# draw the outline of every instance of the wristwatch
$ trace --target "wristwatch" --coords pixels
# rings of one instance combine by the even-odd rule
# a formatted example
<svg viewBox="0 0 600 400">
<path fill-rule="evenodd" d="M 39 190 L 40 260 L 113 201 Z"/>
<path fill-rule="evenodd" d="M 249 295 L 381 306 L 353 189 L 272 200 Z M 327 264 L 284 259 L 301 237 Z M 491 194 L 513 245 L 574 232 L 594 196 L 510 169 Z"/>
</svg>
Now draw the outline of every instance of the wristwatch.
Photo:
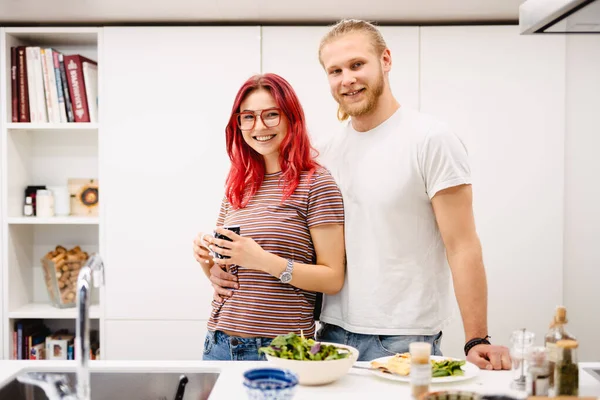
<svg viewBox="0 0 600 400">
<path fill-rule="evenodd" d="M 291 281 L 292 277 L 293 266 L 293 262 L 290 258 L 289 260 L 288 258 L 286 268 L 281 274 L 279 278 L 282 283 L 288 283 Z"/>
</svg>

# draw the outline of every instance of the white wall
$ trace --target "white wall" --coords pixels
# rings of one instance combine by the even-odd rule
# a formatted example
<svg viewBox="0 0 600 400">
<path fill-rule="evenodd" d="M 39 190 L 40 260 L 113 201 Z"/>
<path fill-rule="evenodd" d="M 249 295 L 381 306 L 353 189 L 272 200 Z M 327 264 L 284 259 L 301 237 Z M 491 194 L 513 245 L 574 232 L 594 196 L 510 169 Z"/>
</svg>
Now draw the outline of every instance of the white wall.
<svg viewBox="0 0 600 400">
<path fill-rule="evenodd" d="M 600 334 L 600 292 L 597 287 L 600 282 L 600 247 L 598 243 L 600 236 L 600 191 L 598 187 L 600 164 L 599 152 L 600 144 L 600 35 L 571 35 L 567 39 L 566 76 L 566 117 L 565 160 L 565 226 L 564 249 L 564 294 L 569 322 L 569 331 L 580 340 L 580 357 L 582 361 L 600 361 L 600 345 L 598 341 Z"/>
</svg>

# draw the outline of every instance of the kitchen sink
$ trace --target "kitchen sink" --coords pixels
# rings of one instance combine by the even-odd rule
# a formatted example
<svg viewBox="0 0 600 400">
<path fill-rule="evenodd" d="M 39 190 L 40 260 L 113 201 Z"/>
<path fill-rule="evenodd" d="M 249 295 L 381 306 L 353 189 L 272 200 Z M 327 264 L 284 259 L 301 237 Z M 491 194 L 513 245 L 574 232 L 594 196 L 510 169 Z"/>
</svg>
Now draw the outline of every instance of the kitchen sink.
<svg viewBox="0 0 600 400">
<path fill-rule="evenodd" d="M 585 369 L 583 370 L 587 372 L 597 380 L 600 381 L 600 368 L 583 368 Z"/>
<path fill-rule="evenodd" d="M 92 370 L 90 386 L 92 400 L 175 400 L 181 379 L 187 382 L 184 386 L 184 394 L 181 400 L 207 400 L 219 376 L 218 372 L 103 372 Z M 48 400 L 44 390 L 36 386 L 19 382 L 15 376 L 0 389 L 0 399 L 21 400 Z M 72 388 L 74 388 L 76 377 L 75 372 L 51 372 L 51 374 L 60 374 L 66 376 Z M 23 372 L 39 372 L 24 370 Z"/>
</svg>

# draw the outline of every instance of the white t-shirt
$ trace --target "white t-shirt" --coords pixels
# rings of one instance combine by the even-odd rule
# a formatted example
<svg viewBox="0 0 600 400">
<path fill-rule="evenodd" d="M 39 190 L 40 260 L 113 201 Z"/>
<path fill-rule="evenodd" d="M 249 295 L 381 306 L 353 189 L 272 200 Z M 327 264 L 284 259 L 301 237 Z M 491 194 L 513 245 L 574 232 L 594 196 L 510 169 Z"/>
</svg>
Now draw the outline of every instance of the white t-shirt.
<svg viewBox="0 0 600 400">
<path fill-rule="evenodd" d="M 453 303 L 453 291 L 450 272 L 444 247 L 431 204 L 431 198 L 439 191 L 452 186 L 471 183 L 467 151 L 462 141 L 437 119 L 417 111 L 400 107 L 389 119 L 368 132 L 356 132 L 349 122 L 342 132 L 333 136 L 326 147 L 321 150 L 322 162 L 332 173 L 341 190 L 344 201 L 347 268 L 344 286 L 337 295 L 324 295 L 321 321 L 337 325 L 354 333 L 389 335 L 433 335 L 443 329 L 452 317 Z"/>
</svg>

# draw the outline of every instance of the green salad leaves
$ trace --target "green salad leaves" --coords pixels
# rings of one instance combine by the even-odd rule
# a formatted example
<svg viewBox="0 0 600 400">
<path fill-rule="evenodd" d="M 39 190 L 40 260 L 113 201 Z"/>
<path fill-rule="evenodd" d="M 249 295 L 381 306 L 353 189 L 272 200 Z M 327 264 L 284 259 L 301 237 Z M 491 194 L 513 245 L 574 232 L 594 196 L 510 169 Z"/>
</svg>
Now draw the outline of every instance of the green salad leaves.
<svg viewBox="0 0 600 400">
<path fill-rule="evenodd" d="M 432 359 L 432 377 L 434 378 L 438 377 L 455 376 L 460 376 L 464 375 L 464 371 L 460 368 L 465 364 L 465 360 L 453 360 L 433 361 Z"/>
<path fill-rule="evenodd" d="M 299 336 L 294 333 L 288 333 L 290 334 L 277 336 L 270 345 L 259 349 L 259 353 L 264 353 L 276 357 L 286 359 L 296 360 L 317 361 L 334 360 L 346 358 L 350 356 L 350 351 L 344 348 L 337 347 L 333 345 L 324 344 L 311 339 L 306 339 L 303 335 Z"/>
</svg>

